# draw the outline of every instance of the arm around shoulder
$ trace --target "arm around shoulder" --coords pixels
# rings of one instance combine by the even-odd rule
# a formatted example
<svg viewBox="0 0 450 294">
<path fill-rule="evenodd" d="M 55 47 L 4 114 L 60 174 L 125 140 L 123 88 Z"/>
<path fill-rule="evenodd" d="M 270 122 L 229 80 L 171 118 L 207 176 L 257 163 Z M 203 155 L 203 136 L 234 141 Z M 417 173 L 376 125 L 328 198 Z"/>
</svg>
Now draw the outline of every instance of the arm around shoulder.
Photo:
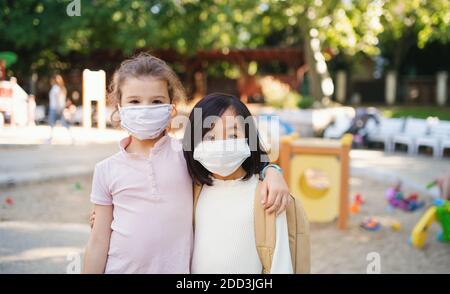
<svg viewBox="0 0 450 294">
<path fill-rule="evenodd" d="M 100 205 L 96 204 L 94 209 L 95 211 L 95 220 L 85 252 L 83 273 L 92 274 L 97 274 L 104 273 L 106 265 L 109 247 L 111 232 L 111 225 L 113 218 L 113 205 Z"/>
</svg>

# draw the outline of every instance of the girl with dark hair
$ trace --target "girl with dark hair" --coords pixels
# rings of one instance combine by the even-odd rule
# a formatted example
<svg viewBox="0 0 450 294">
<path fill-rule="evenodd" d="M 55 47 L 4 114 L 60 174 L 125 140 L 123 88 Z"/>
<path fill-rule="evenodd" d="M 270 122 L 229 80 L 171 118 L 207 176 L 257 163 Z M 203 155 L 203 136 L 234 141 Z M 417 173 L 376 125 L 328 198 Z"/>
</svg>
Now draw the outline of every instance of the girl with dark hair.
<svg viewBox="0 0 450 294">
<path fill-rule="evenodd" d="M 255 242 L 254 217 L 255 194 L 259 188 L 259 175 L 263 170 L 266 153 L 261 145 L 258 133 L 249 110 L 239 99 L 231 95 L 216 93 L 208 95 L 195 106 L 189 118 L 190 122 L 184 137 L 184 153 L 190 174 L 196 184 L 202 186 L 194 210 L 194 248 L 191 269 L 191 273 L 242 274 L 255 274 L 262 273 L 262 265 Z M 293 273 L 291 260 L 286 213 L 282 212 L 276 219 L 276 239 L 270 273 Z"/>
</svg>

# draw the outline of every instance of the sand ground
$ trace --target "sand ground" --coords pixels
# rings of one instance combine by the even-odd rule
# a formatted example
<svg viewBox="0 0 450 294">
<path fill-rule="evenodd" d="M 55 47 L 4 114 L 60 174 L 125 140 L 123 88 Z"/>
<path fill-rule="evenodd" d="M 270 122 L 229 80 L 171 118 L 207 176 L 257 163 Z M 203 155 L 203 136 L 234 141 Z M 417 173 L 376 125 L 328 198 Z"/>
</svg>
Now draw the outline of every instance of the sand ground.
<svg viewBox="0 0 450 294">
<path fill-rule="evenodd" d="M 0 189 L 0 273 L 65 273 L 74 255 L 81 254 L 88 238 L 89 230 L 87 220 L 91 205 L 88 197 L 90 189 L 91 175 L 72 178 L 25 184 Z M 351 195 L 361 193 L 365 200 L 360 212 L 350 217 L 349 228 L 345 231 L 338 231 L 334 223 L 311 225 L 312 265 L 312 273 L 365 273 L 369 262 L 366 258 L 370 252 L 378 252 L 380 259 L 381 273 L 450 273 L 450 244 L 439 243 L 435 237 L 439 227 L 438 223 L 432 226 L 426 248 L 422 250 L 413 249 L 408 243 L 410 232 L 423 213 L 425 209 L 412 213 L 387 210 L 384 195 L 387 184 L 361 177 L 352 177 L 350 181 L 351 185 Z M 375 216 L 387 221 L 396 220 L 401 223 L 401 230 L 396 232 L 385 226 L 376 232 L 369 232 L 359 228 L 360 221 L 367 216 Z M 12 204 L 7 203 L 7 197 L 13 200 Z"/>
</svg>

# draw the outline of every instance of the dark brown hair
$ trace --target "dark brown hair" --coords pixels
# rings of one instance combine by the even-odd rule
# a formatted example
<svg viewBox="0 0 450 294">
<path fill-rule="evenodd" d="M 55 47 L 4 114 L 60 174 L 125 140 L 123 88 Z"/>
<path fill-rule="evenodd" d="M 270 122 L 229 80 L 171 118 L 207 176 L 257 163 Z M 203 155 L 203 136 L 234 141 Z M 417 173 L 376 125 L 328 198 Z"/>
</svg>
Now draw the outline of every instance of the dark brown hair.
<svg viewBox="0 0 450 294">
<path fill-rule="evenodd" d="M 220 117 L 229 108 L 233 109 L 236 116 L 242 117 L 247 122 L 244 123 L 245 137 L 248 143 L 252 146 L 252 140 L 255 139 L 255 147 L 253 151 L 251 147 L 251 155 L 243 162 L 242 167 L 246 173 L 243 180 L 249 179 L 252 175 L 260 173 L 267 163 L 262 160 L 263 155 L 268 155 L 261 144 L 257 128 L 251 116 L 250 112 L 244 103 L 238 98 L 232 95 L 221 93 L 213 93 L 206 96 L 195 105 L 189 117 L 189 125 L 186 127 L 183 142 L 183 150 L 189 172 L 194 182 L 200 184 L 212 185 L 211 173 L 199 162 L 194 159 L 193 155 L 195 148 L 200 142 L 206 134 L 210 131 L 212 126 L 205 124 L 205 120 L 209 117 Z M 195 109 L 201 110 L 201 117 L 195 117 Z M 194 135 L 195 130 L 199 131 L 201 128 L 201 138 Z"/>
</svg>

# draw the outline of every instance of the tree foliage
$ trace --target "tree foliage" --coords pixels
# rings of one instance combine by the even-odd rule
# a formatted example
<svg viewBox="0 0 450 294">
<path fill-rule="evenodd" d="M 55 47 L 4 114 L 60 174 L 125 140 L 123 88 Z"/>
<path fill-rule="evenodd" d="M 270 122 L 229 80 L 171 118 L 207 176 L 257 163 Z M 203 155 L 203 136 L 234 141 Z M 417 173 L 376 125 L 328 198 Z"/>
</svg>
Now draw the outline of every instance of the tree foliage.
<svg viewBox="0 0 450 294">
<path fill-rule="evenodd" d="M 378 55 L 381 49 L 388 55 L 396 50 L 396 45 L 406 40 L 421 47 L 432 41 L 448 42 L 450 38 L 450 3 L 446 0 L 297 0 L 293 1 L 281 0 L 159 0 L 146 1 L 130 0 L 81 0 L 81 16 L 68 16 L 65 10 L 70 0 L 0 0 L 0 50 L 14 51 L 20 55 L 19 67 L 30 70 L 49 69 L 64 69 L 71 65 L 61 61 L 61 57 L 74 53 L 88 56 L 97 50 L 116 50 L 129 54 L 141 48 L 157 49 L 172 48 L 183 54 L 192 55 L 199 49 L 219 48 L 223 50 L 230 48 L 253 48 L 263 46 L 297 46 L 305 40 L 305 35 L 314 30 L 324 47 L 329 48 L 331 53 L 351 55 L 359 54 Z"/>
</svg>

